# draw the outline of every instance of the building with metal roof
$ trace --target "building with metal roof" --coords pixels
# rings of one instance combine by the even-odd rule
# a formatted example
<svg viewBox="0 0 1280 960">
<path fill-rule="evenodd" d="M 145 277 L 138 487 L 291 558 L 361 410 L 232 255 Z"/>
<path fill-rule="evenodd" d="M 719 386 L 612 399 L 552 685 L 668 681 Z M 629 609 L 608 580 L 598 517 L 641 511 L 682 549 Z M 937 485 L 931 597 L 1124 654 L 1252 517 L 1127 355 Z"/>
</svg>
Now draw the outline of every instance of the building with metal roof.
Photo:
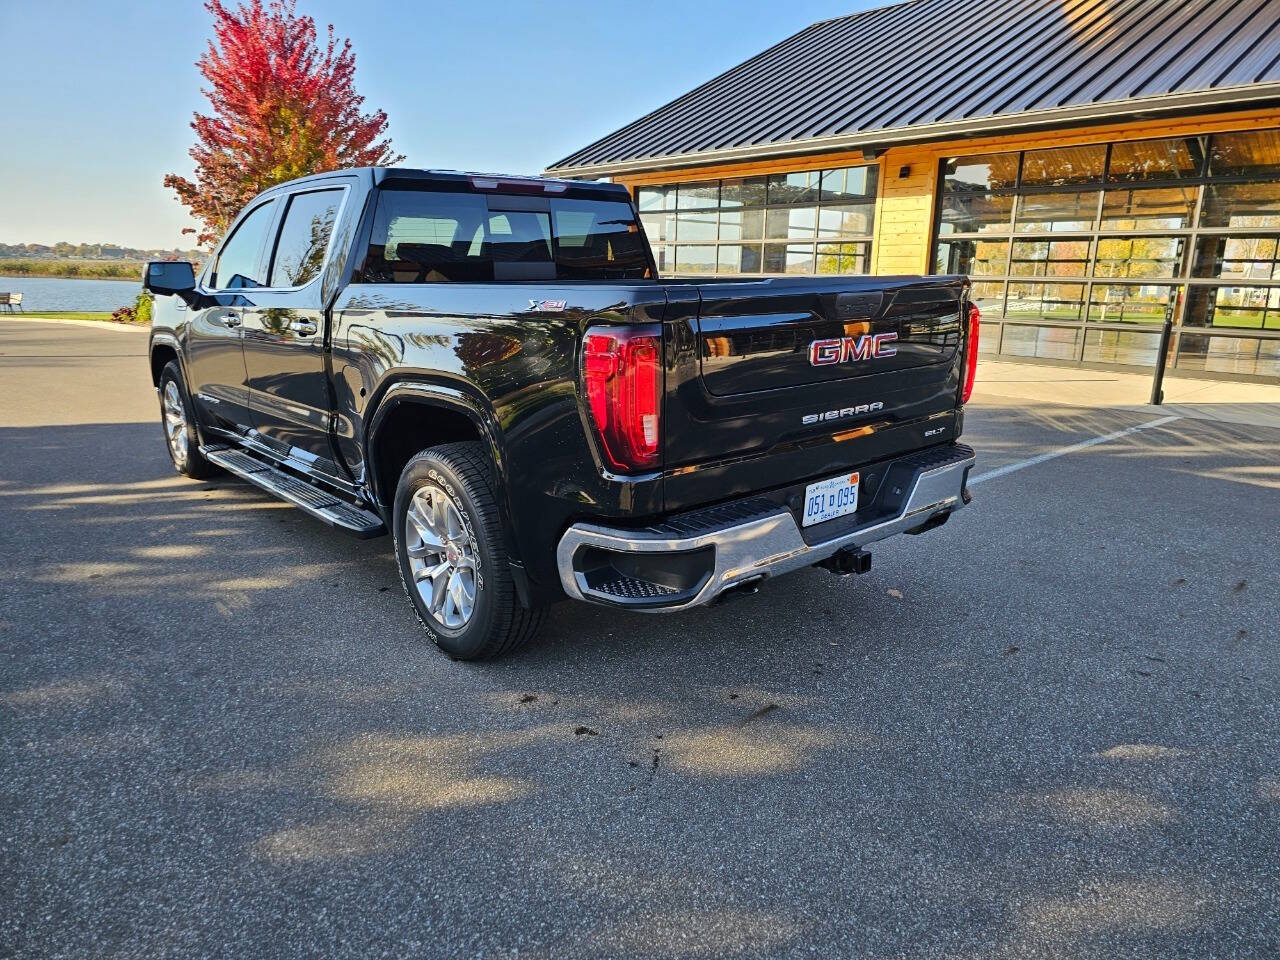
<svg viewBox="0 0 1280 960">
<path fill-rule="evenodd" d="M 1280 0 L 913 0 L 815 24 L 550 166 L 548 173 L 572 178 L 613 178 L 633 189 L 662 270 L 679 275 L 966 272 L 984 312 L 985 351 L 1029 358 L 1126 365 L 1154 364 L 1164 320 L 1174 322 L 1169 364 L 1181 372 L 1276 379 L 1280 371 Z"/>
</svg>

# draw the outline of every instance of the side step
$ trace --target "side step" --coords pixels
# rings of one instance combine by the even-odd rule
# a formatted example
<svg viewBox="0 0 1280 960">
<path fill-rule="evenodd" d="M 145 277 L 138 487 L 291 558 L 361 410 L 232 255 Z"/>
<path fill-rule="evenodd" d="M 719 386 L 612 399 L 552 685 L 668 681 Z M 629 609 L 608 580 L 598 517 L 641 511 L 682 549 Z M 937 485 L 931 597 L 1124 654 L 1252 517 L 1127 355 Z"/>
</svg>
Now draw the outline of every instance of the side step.
<svg viewBox="0 0 1280 960">
<path fill-rule="evenodd" d="M 333 494 L 298 477 L 279 469 L 236 448 L 220 444 L 200 446 L 200 451 L 206 459 L 231 473 L 296 506 L 312 516 L 338 529 L 362 539 L 377 537 L 387 532 L 381 516 L 342 500 Z"/>
</svg>

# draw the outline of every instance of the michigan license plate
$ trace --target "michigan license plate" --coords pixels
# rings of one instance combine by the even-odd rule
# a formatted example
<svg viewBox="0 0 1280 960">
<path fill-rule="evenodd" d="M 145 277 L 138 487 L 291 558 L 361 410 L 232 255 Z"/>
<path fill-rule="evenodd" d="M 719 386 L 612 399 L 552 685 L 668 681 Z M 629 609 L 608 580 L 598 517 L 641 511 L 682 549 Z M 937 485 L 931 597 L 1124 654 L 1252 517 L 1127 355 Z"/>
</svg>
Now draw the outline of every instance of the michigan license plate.
<svg viewBox="0 0 1280 960">
<path fill-rule="evenodd" d="M 807 527 L 856 512 L 858 503 L 859 473 L 855 472 L 824 480 L 808 485 L 806 489 L 805 504 L 802 525 Z"/>
</svg>

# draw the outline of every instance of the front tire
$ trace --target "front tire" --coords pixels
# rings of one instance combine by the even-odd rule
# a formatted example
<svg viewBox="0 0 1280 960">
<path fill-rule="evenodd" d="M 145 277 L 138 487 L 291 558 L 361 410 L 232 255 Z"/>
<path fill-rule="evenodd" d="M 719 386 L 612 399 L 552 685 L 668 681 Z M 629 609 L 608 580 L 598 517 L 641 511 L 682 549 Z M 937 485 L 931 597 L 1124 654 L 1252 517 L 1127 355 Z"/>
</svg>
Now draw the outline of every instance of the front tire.
<svg viewBox="0 0 1280 960">
<path fill-rule="evenodd" d="M 400 476 L 393 508 L 392 531 L 403 587 L 428 637 L 451 658 L 461 660 L 486 660 L 511 652 L 531 641 L 543 620 L 543 609 L 527 609 L 520 604 L 508 564 L 508 554 L 500 520 L 492 468 L 481 442 L 462 442 L 431 447 L 411 459 Z"/>
<path fill-rule="evenodd" d="M 193 479 L 206 479 L 218 473 L 218 468 L 205 459 L 200 452 L 192 405 L 184 383 L 179 365 L 176 361 L 170 361 L 163 369 L 158 386 L 160 397 L 161 421 L 165 436 L 166 448 L 175 469 L 178 473 Z"/>
</svg>

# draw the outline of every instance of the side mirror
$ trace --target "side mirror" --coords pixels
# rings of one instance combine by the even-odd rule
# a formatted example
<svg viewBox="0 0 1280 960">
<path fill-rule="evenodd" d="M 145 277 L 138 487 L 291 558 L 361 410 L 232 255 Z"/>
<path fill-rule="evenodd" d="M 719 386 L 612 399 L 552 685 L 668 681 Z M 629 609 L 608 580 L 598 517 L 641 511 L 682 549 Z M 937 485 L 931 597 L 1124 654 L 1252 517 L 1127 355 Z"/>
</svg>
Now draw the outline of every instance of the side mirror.
<svg viewBox="0 0 1280 960">
<path fill-rule="evenodd" d="M 194 292 L 195 286 L 194 266 L 189 262 L 180 261 L 156 261 L 147 263 L 144 270 L 142 286 L 144 290 L 158 296 L 176 295 L 186 299 Z"/>
</svg>

